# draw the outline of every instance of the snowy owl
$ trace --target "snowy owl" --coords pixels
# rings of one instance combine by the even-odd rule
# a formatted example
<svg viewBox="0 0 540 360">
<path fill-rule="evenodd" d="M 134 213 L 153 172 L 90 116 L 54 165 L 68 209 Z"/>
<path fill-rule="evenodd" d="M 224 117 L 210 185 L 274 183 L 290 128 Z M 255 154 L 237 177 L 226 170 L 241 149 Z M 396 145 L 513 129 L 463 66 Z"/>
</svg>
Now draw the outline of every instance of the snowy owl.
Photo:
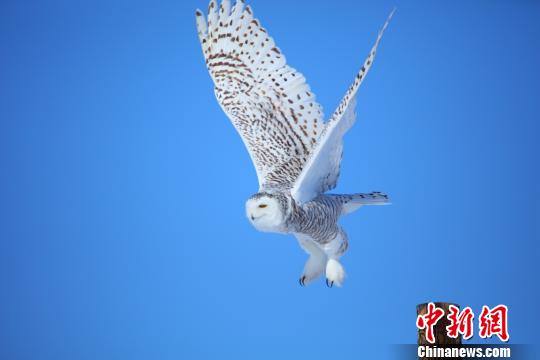
<svg viewBox="0 0 540 360">
<path fill-rule="evenodd" d="M 301 73 L 286 64 L 285 57 L 243 0 L 237 0 L 232 9 L 229 0 L 223 0 L 218 8 L 217 1 L 211 0 L 206 20 L 200 9 L 196 11 L 197 29 L 207 67 L 215 85 L 214 91 L 220 105 L 242 138 L 256 169 L 260 190 L 247 200 L 245 208 L 249 220 L 258 231 L 294 234 L 300 245 L 309 255 L 299 280 L 300 285 L 304 286 L 325 273 L 327 286 L 342 286 L 345 276 L 345 271 L 339 260 L 348 248 L 348 236 L 337 223 L 340 217 L 353 211 L 364 205 L 388 204 L 388 196 L 379 192 L 348 194 L 324 194 L 336 186 L 339 174 L 342 155 L 342 138 L 355 121 L 356 92 L 373 63 L 378 45 L 392 15 L 388 17 L 362 67 L 337 108 L 328 121 L 324 121 L 321 108 Z"/>
</svg>

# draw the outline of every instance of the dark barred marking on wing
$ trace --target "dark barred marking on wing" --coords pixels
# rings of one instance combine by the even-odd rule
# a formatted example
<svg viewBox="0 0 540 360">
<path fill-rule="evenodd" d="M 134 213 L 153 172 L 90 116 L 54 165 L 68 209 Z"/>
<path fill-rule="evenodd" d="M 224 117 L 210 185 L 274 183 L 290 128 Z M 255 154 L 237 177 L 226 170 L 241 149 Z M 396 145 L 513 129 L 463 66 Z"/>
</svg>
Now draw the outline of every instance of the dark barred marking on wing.
<svg viewBox="0 0 540 360">
<path fill-rule="evenodd" d="M 302 75 L 287 65 L 284 56 L 258 20 L 253 18 L 253 13 L 249 6 L 244 6 L 244 1 L 237 1 L 232 9 L 228 0 L 222 1 L 218 9 L 217 2 L 213 0 L 209 3 L 207 20 L 200 10 L 196 11 L 197 28 L 207 66 L 215 85 L 215 93 L 218 101 L 243 139 L 256 168 L 261 189 L 279 188 L 288 190 L 295 182 L 318 140 L 324 127 L 322 110 Z"/>
</svg>

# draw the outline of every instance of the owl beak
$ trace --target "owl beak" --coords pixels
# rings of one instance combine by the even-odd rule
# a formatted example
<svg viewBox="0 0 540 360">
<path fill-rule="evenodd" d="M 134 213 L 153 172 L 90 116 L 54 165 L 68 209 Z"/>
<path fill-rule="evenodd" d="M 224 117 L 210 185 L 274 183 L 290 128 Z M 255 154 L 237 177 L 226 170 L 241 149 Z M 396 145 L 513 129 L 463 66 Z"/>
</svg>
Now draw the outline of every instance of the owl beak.
<svg viewBox="0 0 540 360">
<path fill-rule="evenodd" d="M 255 217 L 252 215 L 250 215 L 252 221 L 255 220 Z"/>
</svg>

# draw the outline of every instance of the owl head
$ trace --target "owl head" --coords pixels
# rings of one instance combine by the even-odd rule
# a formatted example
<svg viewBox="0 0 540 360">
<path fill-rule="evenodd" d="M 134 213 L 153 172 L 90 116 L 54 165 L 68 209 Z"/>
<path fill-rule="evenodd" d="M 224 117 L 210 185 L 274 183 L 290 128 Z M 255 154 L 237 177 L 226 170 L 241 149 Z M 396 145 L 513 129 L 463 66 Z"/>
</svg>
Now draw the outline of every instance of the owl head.
<svg viewBox="0 0 540 360">
<path fill-rule="evenodd" d="M 265 192 L 261 192 L 254 195 L 249 198 L 246 203 L 246 215 L 252 224 L 257 230 L 267 232 L 284 232 L 285 221 L 289 213 L 290 203 L 289 199 L 285 195 L 279 194 L 274 194 Z"/>
</svg>

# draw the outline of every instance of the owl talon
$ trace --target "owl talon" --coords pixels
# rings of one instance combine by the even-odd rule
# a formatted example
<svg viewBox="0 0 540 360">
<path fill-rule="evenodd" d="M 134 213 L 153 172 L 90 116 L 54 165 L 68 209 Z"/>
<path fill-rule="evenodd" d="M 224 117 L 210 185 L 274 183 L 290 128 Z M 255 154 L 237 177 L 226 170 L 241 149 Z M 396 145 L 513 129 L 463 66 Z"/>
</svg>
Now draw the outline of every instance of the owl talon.
<svg viewBox="0 0 540 360">
<path fill-rule="evenodd" d="M 334 285 L 341 287 L 345 278 L 345 272 L 342 265 L 335 259 L 329 259 L 326 269 L 326 274 L 327 284 L 330 288 Z"/>
<path fill-rule="evenodd" d="M 306 276 L 302 276 L 299 280 L 299 282 L 300 286 L 304 287 L 305 286 L 305 282 Z"/>
</svg>

